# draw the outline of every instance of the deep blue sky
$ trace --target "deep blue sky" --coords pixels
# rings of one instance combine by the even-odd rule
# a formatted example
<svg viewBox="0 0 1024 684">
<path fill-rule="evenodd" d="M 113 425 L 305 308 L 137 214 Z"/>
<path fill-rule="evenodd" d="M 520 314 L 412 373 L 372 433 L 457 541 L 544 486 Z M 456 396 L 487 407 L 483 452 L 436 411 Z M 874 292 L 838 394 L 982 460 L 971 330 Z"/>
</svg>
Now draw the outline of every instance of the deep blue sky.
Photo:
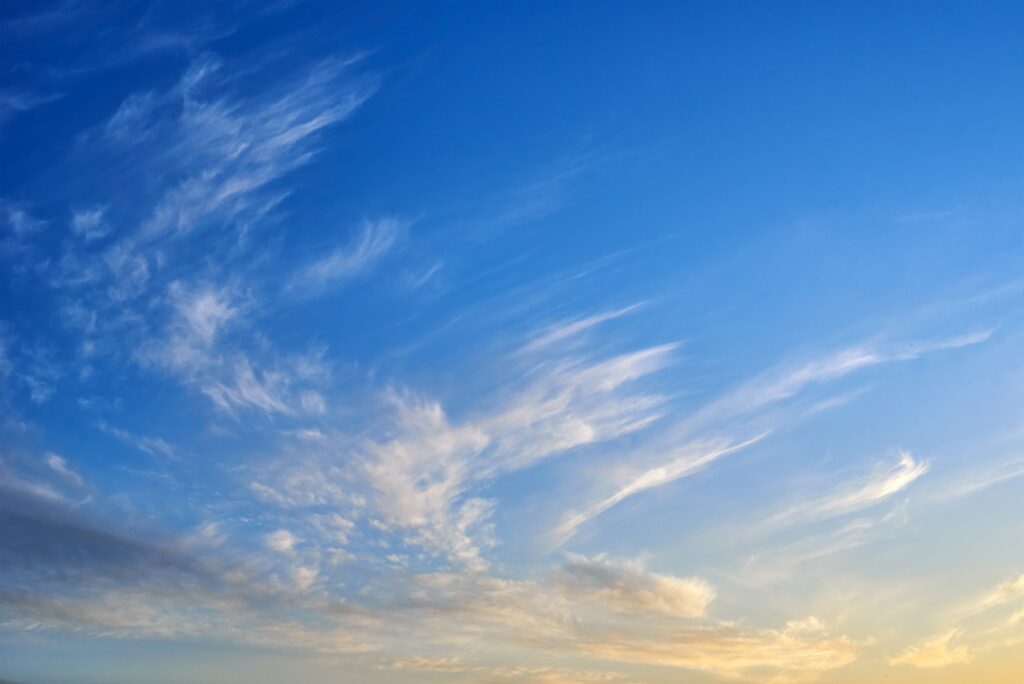
<svg viewBox="0 0 1024 684">
<path fill-rule="evenodd" d="M 1016 681 L 1024 595 L 1021 500 L 1024 466 L 1024 225 L 1024 7 L 1019 3 L 238 2 L 226 3 L 3 3 L 0 23 L 0 678 L 36 682 L 219 681 L 361 681 L 666 682 L 719 680 L 923 681 Z"/>
</svg>

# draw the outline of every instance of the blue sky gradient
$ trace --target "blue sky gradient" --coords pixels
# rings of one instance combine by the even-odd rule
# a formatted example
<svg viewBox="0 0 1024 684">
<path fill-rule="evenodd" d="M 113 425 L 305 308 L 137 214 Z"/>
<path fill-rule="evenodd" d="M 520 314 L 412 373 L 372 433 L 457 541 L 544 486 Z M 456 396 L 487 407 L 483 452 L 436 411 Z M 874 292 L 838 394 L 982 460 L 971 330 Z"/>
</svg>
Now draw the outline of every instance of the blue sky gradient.
<svg viewBox="0 0 1024 684">
<path fill-rule="evenodd" d="M 1024 191 L 1024 8 L 1018 3 L 469 3 L 361 2 L 89 3 L 6 3 L 0 10 L 0 676 L 14 682 L 719 682 L 1015 682 L 1024 668 Z"/>
</svg>

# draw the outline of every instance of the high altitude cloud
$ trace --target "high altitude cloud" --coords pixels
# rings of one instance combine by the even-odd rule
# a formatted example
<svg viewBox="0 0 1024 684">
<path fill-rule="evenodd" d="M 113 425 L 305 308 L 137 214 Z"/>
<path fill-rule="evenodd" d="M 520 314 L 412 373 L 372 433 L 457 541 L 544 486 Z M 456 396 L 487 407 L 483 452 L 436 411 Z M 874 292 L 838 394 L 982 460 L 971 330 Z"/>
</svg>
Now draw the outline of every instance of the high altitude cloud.
<svg viewBox="0 0 1024 684">
<path fill-rule="evenodd" d="M 392 249 L 405 225 L 394 218 L 389 217 L 364 223 L 358 235 L 351 245 L 336 249 L 325 256 L 309 264 L 300 270 L 291 281 L 289 288 L 298 291 L 316 292 L 332 285 L 356 278 L 367 273 Z"/>
<path fill-rule="evenodd" d="M 971 659 L 971 653 L 967 646 L 955 644 L 963 632 L 958 629 L 954 629 L 928 638 L 908 648 L 890 660 L 890 665 L 906 665 L 926 669 L 946 667 L 950 665 L 968 663 Z"/>
<path fill-rule="evenodd" d="M 216 56 L 196 55 L 180 80 L 164 90 L 148 90 L 128 96 L 106 122 L 81 136 L 79 156 L 100 158 L 110 193 L 81 204 L 73 213 L 70 232 L 81 239 L 65 243 L 61 257 L 48 267 L 49 284 L 62 301 L 63 324 L 82 337 L 81 351 L 91 362 L 127 354 L 147 370 L 159 371 L 210 398 L 214 406 L 233 416 L 249 410 L 267 413 L 323 412 L 324 399 L 316 390 L 324 374 L 303 372 L 310 354 L 280 353 L 250 324 L 236 325 L 255 309 L 254 298 L 261 286 L 239 273 L 259 257 L 260 246 L 250 243 L 247 236 L 288 193 L 287 176 L 316 157 L 318 140 L 328 128 L 348 118 L 377 89 L 374 78 L 356 73 L 350 60 L 326 59 L 296 75 L 254 91 L 246 87 Z M 11 220 L 25 233 L 29 222 L 20 206 L 10 205 Z M 223 338 L 229 328 L 246 342 L 228 345 Z M 210 269 L 212 263 L 243 265 L 239 269 Z"/>
<path fill-rule="evenodd" d="M 776 406 L 795 401 L 809 387 L 842 378 L 858 370 L 882 364 L 916 359 L 926 353 L 978 344 L 988 339 L 993 331 L 987 330 L 940 340 L 889 347 L 867 346 L 849 348 L 787 369 L 771 371 L 710 402 L 677 422 L 672 432 L 662 438 L 661 451 L 674 454 L 669 460 L 612 484 L 611 493 L 578 510 L 570 511 L 551 532 L 557 546 L 565 543 L 581 526 L 630 497 L 655 487 L 665 485 L 698 472 L 718 458 L 753 445 L 769 435 L 777 424 L 795 420 L 782 412 L 770 412 Z M 888 495 L 912 482 L 927 470 L 927 465 L 911 461 L 903 461 L 892 478 L 840 496 L 838 500 L 819 503 L 819 514 L 869 504 L 875 497 Z"/>
<path fill-rule="evenodd" d="M 825 496 L 801 502 L 764 520 L 760 525 L 765 530 L 790 525 L 829 519 L 862 510 L 876 505 L 903 491 L 929 470 L 929 462 L 916 459 L 909 452 L 900 452 L 898 463 L 887 469 L 879 469 L 874 473 L 853 483 L 845 485 Z"/>
<path fill-rule="evenodd" d="M 110 228 L 107 224 L 105 216 L 106 208 L 102 206 L 96 206 L 75 211 L 72 218 L 72 231 L 88 242 L 100 239 L 110 234 Z"/>
</svg>

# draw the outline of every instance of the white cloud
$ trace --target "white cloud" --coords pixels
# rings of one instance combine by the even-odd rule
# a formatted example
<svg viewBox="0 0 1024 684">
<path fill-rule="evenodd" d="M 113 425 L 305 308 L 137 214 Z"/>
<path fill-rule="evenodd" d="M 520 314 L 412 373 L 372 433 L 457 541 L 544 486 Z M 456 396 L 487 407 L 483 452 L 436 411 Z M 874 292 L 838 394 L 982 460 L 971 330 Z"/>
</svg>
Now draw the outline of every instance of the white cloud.
<svg viewBox="0 0 1024 684">
<path fill-rule="evenodd" d="M 59 98 L 60 94 L 40 95 L 23 91 L 19 91 L 3 87 L 0 91 L 0 127 L 18 113 L 28 111 Z M 6 21 L 4 29 L 6 30 Z"/>
<path fill-rule="evenodd" d="M 172 293 L 178 313 L 187 324 L 193 334 L 207 346 L 211 343 L 220 328 L 237 314 L 237 309 L 232 305 L 230 298 L 224 290 L 206 288 L 190 293 L 183 292 L 179 284 L 175 283 L 172 287 Z"/>
<path fill-rule="evenodd" d="M 552 532 L 556 545 L 562 545 L 575 534 L 579 527 L 630 497 L 649 489 L 669 483 L 697 472 L 718 458 L 753 445 L 767 436 L 766 432 L 751 439 L 736 443 L 723 442 L 697 443 L 676 450 L 677 456 L 671 461 L 663 465 L 645 471 L 621 484 L 615 492 L 605 498 L 601 499 L 580 511 L 571 511 Z"/>
<path fill-rule="evenodd" d="M 356 526 L 354 522 L 336 513 L 314 516 L 311 520 L 314 526 L 325 538 L 331 542 L 342 546 L 347 544 L 350 536 Z"/>
<path fill-rule="evenodd" d="M 844 486 L 822 497 L 801 502 L 767 518 L 758 526 L 762 529 L 772 529 L 788 525 L 824 520 L 852 513 L 877 505 L 906 489 L 929 470 L 929 462 L 922 460 L 917 460 L 909 452 L 901 451 L 897 463 L 889 468 L 879 470 L 849 485 Z"/>
<path fill-rule="evenodd" d="M 161 455 L 173 459 L 177 457 L 176 451 L 168 442 L 160 438 L 138 435 L 111 425 L 102 420 L 97 423 L 97 427 L 104 432 L 111 435 L 123 443 L 130 445 L 152 455 Z"/>
<path fill-rule="evenodd" d="M 106 207 L 98 205 L 88 208 L 78 210 L 73 213 L 72 220 L 72 231 L 88 243 L 102 238 L 110 233 L 110 228 L 106 221 Z"/>
<path fill-rule="evenodd" d="M 310 589 L 315 582 L 319 574 L 318 569 L 314 567 L 300 566 L 293 570 L 293 580 L 296 588 L 300 591 L 306 591 Z"/>
<path fill-rule="evenodd" d="M 166 192 L 142 227 L 141 240 L 148 241 L 163 237 L 180 237 L 213 223 L 225 224 L 261 214 L 278 199 L 265 192 L 273 182 L 306 163 L 315 155 L 311 145 L 322 130 L 350 116 L 376 90 L 375 82 L 344 80 L 344 64 L 325 62 L 311 70 L 307 77 L 290 82 L 287 90 L 265 98 L 236 102 L 229 99 L 201 99 L 200 92 L 218 92 L 221 65 L 207 58 L 194 63 L 173 94 L 180 97 L 180 115 L 169 134 L 179 141 L 170 158 L 185 168 L 186 178 Z M 133 127 L 118 124 L 117 131 L 144 129 L 133 121 L 149 115 L 140 104 L 132 110 Z M 167 106 L 177 105 L 169 94 Z"/>
<path fill-rule="evenodd" d="M 313 414 L 324 414 L 326 411 L 326 401 L 320 393 L 312 390 L 308 390 L 300 393 L 300 404 L 304 411 Z"/>
<path fill-rule="evenodd" d="M 46 226 L 46 222 L 33 216 L 23 204 L 0 198 L 0 225 L 4 225 L 16 238 L 24 238 L 41 230 Z"/>
<path fill-rule="evenodd" d="M 365 221 L 357 237 L 350 245 L 335 250 L 301 269 L 293 278 L 289 285 L 289 289 L 303 291 L 317 291 L 334 284 L 340 283 L 366 274 L 392 249 L 404 225 L 396 219 L 388 217 L 374 221 Z"/>
<path fill-rule="evenodd" d="M 955 499 L 969 496 L 1004 482 L 1024 476 L 1024 459 L 1019 457 L 1002 461 L 994 466 L 983 470 L 972 463 L 968 472 L 957 473 L 956 478 L 948 483 L 933 496 L 939 500 Z"/>
<path fill-rule="evenodd" d="M 51 469 L 67 482 L 77 487 L 82 487 L 84 483 L 82 477 L 68 466 L 66 460 L 62 457 L 52 452 L 46 454 L 46 461 Z"/>
<path fill-rule="evenodd" d="M 771 427 L 752 439 L 694 438 L 695 434 L 750 433 L 749 424 L 759 417 L 762 423 L 767 416 L 765 412 L 774 405 L 793 399 L 810 386 L 836 380 L 859 370 L 881 364 L 915 359 L 927 353 L 979 344 L 990 338 L 992 329 L 926 342 L 887 347 L 867 345 L 845 349 L 787 370 L 769 372 L 712 401 L 687 418 L 678 422 L 672 433 L 662 439 L 668 443 L 664 450 L 682 454 L 662 465 L 650 468 L 624 482 L 620 479 L 613 483 L 615 491 L 578 511 L 571 511 L 552 532 L 557 545 L 561 545 L 575 534 L 580 526 L 633 495 L 693 474 L 717 458 L 754 444 L 772 432 Z M 886 496 L 906 486 L 927 470 L 927 464 L 901 461 L 900 465 L 890 478 L 860 491 L 848 492 L 840 499 L 829 504 L 839 510 L 846 506 L 869 505 L 875 496 Z M 685 443 L 684 447 L 673 446 L 672 441 Z"/>
<path fill-rule="evenodd" d="M 438 551 L 445 547 L 450 557 L 479 567 L 478 546 L 486 541 L 488 505 L 474 498 L 463 499 L 471 488 L 490 478 L 526 467 L 567 450 L 612 439 L 645 428 L 660 416 L 662 397 L 628 392 L 627 384 L 667 366 L 676 345 L 668 344 L 598 361 L 571 359 L 550 367 L 537 368 L 537 376 L 490 412 L 453 424 L 438 403 L 393 394 L 390 400 L 396 411 L 396 438 L 381 442 L 367 442 L 363 470 L 381 517 L 392 525 L 417 529 L 413 539 Z M 469 540 L 476 529 L 477 542 Z"/>
<path fill-rule="evenodd" d="M 266 546 L 270 549 L 283 554 L 291 554 L 297 541 L 292 533 L 284 529 L 280 529 L 266 535 L 265 540 Z"/>
<path fill-rule="evenodd" d="M 218 407 L 227 412 L 233 414 L 240 408 L 255 408 L 267 413 L 292 413 L 287 403 L 287 390 L 288 378 L 278 371 L 254 369 L 248 359 L 243 357 L 236 360 L 232 373 L 223 380 L 212 380 L 203 385 L 201 389 Z"/>
<path fill-rule="evenodd" d="M 614 310 L 608 311 L 585 317 L 560 322 L 551 326 L 535 335 L 533 339 L 524 346 L 522 352 L 527 353 L 536 352 L 579 335 L 607 321 L 616 319 L 634 312 L 643 307 L 645 303 L 640 303 Z"/>
</svg>

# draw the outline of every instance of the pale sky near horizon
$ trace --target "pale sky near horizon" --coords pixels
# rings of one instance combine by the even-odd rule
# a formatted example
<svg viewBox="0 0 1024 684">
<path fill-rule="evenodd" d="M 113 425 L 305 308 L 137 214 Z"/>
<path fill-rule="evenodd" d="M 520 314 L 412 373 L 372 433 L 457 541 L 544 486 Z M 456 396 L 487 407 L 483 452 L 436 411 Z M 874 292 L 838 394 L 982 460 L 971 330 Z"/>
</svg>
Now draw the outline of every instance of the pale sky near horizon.
<svg viewBox="0 0 1024 684">
<path fill-rule="evenodd" d="M 354 682 L 371 684 L 994 683 L 1024 682 L 1024 4 L 1011 2 L 347 2 L 97 3 L 69 1 L 0 4 L 0 681 L 27 684 Z"/>
</svg>

